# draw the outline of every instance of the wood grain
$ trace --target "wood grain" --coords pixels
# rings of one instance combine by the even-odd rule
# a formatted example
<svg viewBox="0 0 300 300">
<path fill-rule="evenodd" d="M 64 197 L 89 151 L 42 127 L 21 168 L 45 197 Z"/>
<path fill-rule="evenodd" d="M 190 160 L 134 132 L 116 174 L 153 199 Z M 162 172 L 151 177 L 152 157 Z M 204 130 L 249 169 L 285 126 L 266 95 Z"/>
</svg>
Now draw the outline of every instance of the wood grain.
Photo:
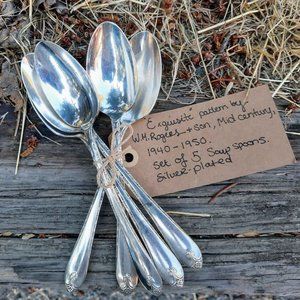
<svg viewBox="0 0 300 300">
<path fill-rule="evenodd" d="M 228 239 L 201 239 L 196 241 L 204 253 L 204 266 L 201 271 L 185 270 L 185 288 L 174 290 L 174 288 L 166 287 L 166 292 L 205 292 L 211 290 L 222 292 L 243 293 L 247 294 L 268 293 L 288 296 L 300 294 L 299 279 L 300 281 L 299 266 L 300 247 L 294 238 L 265 238 L 258 239 L 254 238 Z M 0 286 L 9 283 L 13 286 L 20 285 L 39 287 L 46 286 L 63 290 L 64 288 L 62 284 L 66 263 L 75 241 L 71 239 L 33 239 L 25 241 L 18 239 L 0 239 L 0 246 L 2 256 L 0 262 L 1 271 Z M 90 289 L 100 286 L 102 291 L 108 293 L 116 289 L 115 276 L 115 241 L 110 239 L 97 239 L 94 244 L 92 259 L 87 280 L 82 290 Z"/>
<path fill-rule="evenodd" d="M 155 198 L 164 210 L 211 214 L 210 218 L 174 216 L 175 220 L 197 241 L 204 253 L 205 266 L 201 272 L 196 272 L 186 269 L 186 287 L 178 292 L 202 292 L 208 290 L 247 294 L 264 293 L 300 296 L 299 241 L 299 215 L 300 199 L 299 194 L 300 180 L 299 163 L 293 165 L 203 187 Z M 0 233 L 11 232 L 11 237 L 0 237 L 0 286 L 26 286 L 49 287 L 63 290 L 63 274 L 65 266 L 92 199 L 96 187 L 95 172 L 88 152 L 79 140 L 60 138 L 47 131 L 29 107 L 29 118 L 37 127 L 42 134 L 60 143 L 58 145 L 42 137 L 32 128 L 26 128 L 24 141 L 33 134 L 41 140 L 38 146 L 30 156 L 21 160 L 19 172 L 14 176 L 18 139 L 13 137 L 16 115 L 9 106 L 0 105 L 0 115 L 9 112 L 0 128 L 0 204 L 1 208 Z M 88 278 L 84 290 L 98 288 L 109 293 L 116 289 L 114 269 L 115 257 L 115 219 L 106 200 L 102 209 Z M 300 131 L 300 113 L 295 113 L 292 118 L 282 118 L 288 131 Z M 210 197 L 223 187 L 232 182 L 238 182 L 236 186 L 216 199 L 213 204 L 208 204 Z M 98 120 L 96 128 L 106 138 L 110 130 L 108 119 L 101 116 L 101 124 Z M 300 159 L 300 141 L 295 135 L 288 135 L 297 159 Z M 26 233 L 44 234 L 53 238 L 22 240 L 21 236 Z M 179 107 L 173 103 L 159 102 L 156 111 Z M 54 237 L 58 234 L 63 234 L 63 238 Z M 246 235 L 252 238 L 242 238 Z"/>
</svg>

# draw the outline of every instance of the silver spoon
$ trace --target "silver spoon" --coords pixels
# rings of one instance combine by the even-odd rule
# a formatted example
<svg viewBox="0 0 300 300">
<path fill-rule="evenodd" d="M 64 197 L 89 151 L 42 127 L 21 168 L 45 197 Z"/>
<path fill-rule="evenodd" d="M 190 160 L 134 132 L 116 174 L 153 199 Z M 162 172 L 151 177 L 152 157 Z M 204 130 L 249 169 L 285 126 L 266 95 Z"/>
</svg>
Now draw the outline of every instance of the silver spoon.
<svg viewBox="0 0 300 300">
<path fill-rule="evenodd" d="M 99 160 L 98 154 L 95 150 L 94 146 L 89 146 L 90 141 L 94 145 L 92 130 L 91 128 L 84 130 L 80 127 L 72 127 L 62 121 L 53 111 L 47 103 L 48 100 L 43 92 L 35 75 L 33 64 L 34 62 L 32 53 L 23 58 L 21 67 L 22 77 L 30 99 L 35 110 L 44 122 L 46 126 L 56 134 L 68 137 L 79 137 L 85 142 L 92 154 L 94 159 Z M 108 195 L 111 201 L 112 207 L 118 220 L 125 230 L 128 243 L 134 256 L 134 261 L 146 280 L 147 284 L 152 287 L 154 293 L 160 293 L 162 284 L 156 269 L 147 253 L 136 234 L 131 224 L 126 216 L 120 203 L 116 200 L 118 195 L 111 189 L 107 189 Z M 91 248 L 96 222 L 87 222 L 84 224 L 93 224 L 93 230 L 89 231 L 88 229 L 81 232 L 81 237 L 85 232 L 89 237 L 79 238 L 76 244 L 71 258 L 68 264 L 65 277 L 67 287 L 72 290 L 78 288 L 83 282 L 86 275 Z M 99 200 L 101 197 L 101 191 L 97 192 L 92 208 L 100 209 Z M 81 67 L 75 63 L 74 67 L 79 69 L 81 74 L 85 72 Z M 53 46 L 52 42 L 42 46 Z M 83 127 L 88 123 L 82 123 Z M 83 95 L 79 89 L 79 94 Z M 92 120 L 88 120 L 88 122 L 92 123 Z M 97 216 L 99 214 L 92 214 Z M 65 79 L 63 82 L 67 82 Z"/>
<path fill-rule="evenodd" d="M 97 95 L 100 108 L 101 111 L 107 114 L 111 118 L 114 131 L 118 128 L 121 115 L 131 107 L 122 105 L 122 103 L 128 103 L 127 97 L 135 97 L 135 92 L 130 93 L 130 89 L 124 88 L 124 82 L 131 88 L 136 80 L 135 73 L 130 67 L 121 67 L 127 64 L 126 59 L 122 58 L 130 56 L 129 61 L 135 64 L 134 58 L 129 44 L 124 34 L 116 24 L 109 22 L 104 22 L 98 26 L 91 38 L 87 54 L 87 71 Z M 160 274 L 165 281 L 171 285 L 183 286 L 183 271 L 180 263 L 161 238 L 133 201 L 124 201 L 123 203 L 130 216 L 134 213 L 133 223 L 140 232 L 144 232 L 151 236 L 150 240 L 145 234 L 140 234 Z M 101 85 L 104 85 L 104 92 L 102 92 Z M 119 76 L 122 71 L 126 75 Z M 131 70 L 133 77 L 129 78 Z M 119 78 L 124 81 L 121 83 Z M 110 74 L 107 77 L 106 73 Z M 108 58 L 108 52 L 110 53 Z"/>
<path fill-rule="evenodd" d="M 158 43 L 157 42 L 153 35 L 148 32 L 139 32 L 133 36 L 130 42 L 135 56 L 138 73 L 138 91 L 135 102 L 131 109 L 123 114 L 121 118 L 121 123 L 125 125 L 130 125 L 149 114 L 152 110 L 156 102 L 159 92 L 161 83 L 162 69 L 161 57 Z M 200 250 L 197 245 L 193 242 L 191 238 L 187 236 L 188 237 L 184 237 L 185 241 L 184 247 L 187 254 L 183 255 L 182 249 L 180 247 L 174 247 L 174 243 L 169 243 L 169 245 L 175 254 L 180 260 L 183 263 L 195 268 L 202 268 L 202 255 Z M 125 130 L 120 135 L 118 142 L 122 141 Z"/>
<path fill-rule="evenodd" d="M 150 113 L 156 101 L 159 92 L 160 86 L 162 67 L 161 62 L 160 51 L 157 43 L 152 34 L 148 32 L 139 32 L 133 36 L 130 42 L 136 62 L 138 77 L 138 88 L 136 97 L 132 107 L 121 115 L 121 125 L 129 125 L 141 118 Z M 130 276 L 131 265 L 133 264 L 130 258 L 130 253 L 126 243 L 125 237 L 120 227 L 117 227 L 117 273 L 121 274 L 120 279 L 125 277 L 121 275 L 126 273 Z M 115 138 L 115 142 L 112 146 L 118 151 L 121 151 L 121 142 L 125 133 L 126 129 L 125 126 L 122 131 L 117 132 Z M 122 159 L 119 159 L 120 163 L 122 163 Z M 129 258 L 126 260 L 123 258 Z"/>
<path fill-rule="evenodd" d="M 103 112 L 117 119 L 134 104 L 137 88 L 137 71 L 130 45 L 122 31 L 112 23 L 108 22 L 104 22 L 95 30 L 90 42 L 87 55 L 87 68 L 95 91 L 98 97 L 102 112 Z M 135 288 L 138 282 L 138 276 L 127 245 L 125 237 L 117 223 L 117 228 L 116 251 L 117 255 L 116 266 L 116 277 L 120 287 L 124 292 L 129 293 Z"/>
</svg>

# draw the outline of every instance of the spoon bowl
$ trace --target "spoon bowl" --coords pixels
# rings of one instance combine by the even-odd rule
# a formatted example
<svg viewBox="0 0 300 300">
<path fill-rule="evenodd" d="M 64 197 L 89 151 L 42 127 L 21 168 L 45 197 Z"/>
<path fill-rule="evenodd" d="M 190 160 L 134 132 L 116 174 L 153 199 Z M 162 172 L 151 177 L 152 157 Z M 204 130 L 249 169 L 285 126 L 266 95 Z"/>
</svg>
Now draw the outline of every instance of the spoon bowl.
<svg viewBox="0 0 300 300">
<path fill-rule="evenodd" d="M 102 22 L 96 29 L 91 38 L 88 49 L 86 69 L 92 83 L 97 96 L 99 105 L 102 112 L 108 115 L 114 120 L 118 120 L 122 114 L 131 108 L 135 100 L 137 89 L 137 74 L 134 57 L 131 47 L 125 35 L 117 25 L 111 22 Z"/>
<path fill-rule="evenodd" d="M 130 41 L 136 62 L 138 75 L 138 89 L 134 104 L 131 109 L 123 114 L 121 118 L 121 123 L 125 125 L 129 125 L 149 114 L 152 110 L 156 102 L 160 90 L 162 71 L 162 64 L 159 46 L 156 39 L 151 33 L 144 31 L 145 32 L 140 32 L 134 35 Z"/>
<path fill-rule="evenodd" d="M 54 111 L 47 105 L 45 100 L 46 98 L 41 89 L 39 85 L 39 81 L 37 80 L 35 71 L 34 66 L 34 53 L 30 53 L 23 57 L 21 64 L 21 73 L 22 79 L 24 84 L 29 98 L 35 111 L 40 118 L 46 125 L 50 130 L 57 134 L 61 136 L 72 137 L 81 137 L 82 135 L 79 130 L 64 123 Z"/>
<path fill-rule="evenodd" d="M 97 100 L 86 73 L 82 66 L 66 51 L 57 45 L 51 42 L 41 41 L 36 47 L 34 54 L 34 69 L 36 73 L 35 77 L 49 105 L 64 122 L 70 126 L 80 129 L 86 129 L 91 126 L 98 112 L 98 107 Z"/>
</svg>

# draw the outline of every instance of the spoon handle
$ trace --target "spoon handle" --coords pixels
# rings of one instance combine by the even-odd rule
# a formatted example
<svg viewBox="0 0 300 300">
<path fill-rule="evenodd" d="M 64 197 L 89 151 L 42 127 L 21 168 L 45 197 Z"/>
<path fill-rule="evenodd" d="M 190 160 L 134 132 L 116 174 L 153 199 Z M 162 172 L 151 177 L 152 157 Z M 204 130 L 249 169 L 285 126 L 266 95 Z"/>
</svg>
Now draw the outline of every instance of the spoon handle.
<svg viewBox="0 0 300 300">
<path fill-rule="evenodd" d="M 104 190 L 101 188 L 99 188 L 96 193 L 93 200 L 92 204 L 88 213 L 81 231 L 77 240 L 65 271 L 65 284 L 68 291 L 71 292 L 77 290 L 81 286 L 84 281 L 86 277 L 90 258 L 94 236 L 99 214 L 102 205 L 104 194 Z"/>
<path fill-rule="evenodd" d="M 127 294 L 131 293 L 136 287 L 138 283 L 138 277 L 134 262 L 131 256 L 130 250 L 127 244 L 126 238 L 121 226 L 118 221 L 117 226 L 116 247 L 117 249 L 116 254 L 117 252 L 116 265 L 116 275 L 119 286 L 122 291 Z"/>
<path fill-rule="evenodd" d="M 136 233 L 124 211 L 124 209 L 119 201 L 117 192 L 113 188 L 108 188 L 107 191 L 108 198 L 117 220 L 120 224 L 124 233 L 127 242 L 137 269 L 141 275 L 140 278 L 144 278 L 140 281 L 145 285 L 145 287 L 149 290 L 155 295 L 159 295 L 162 290 L 162 280 L 154 264 L 148 254 L 142 243 Z"/>
<path fill-rule="evenodd" d="M 140 278 L 144 286 L 155 295 L 159 295 L 162 290 L 162 285 L 163 285 L 161 277 L 156 268 L 153 262 L 149 256 L 145 248 L 139 238 L 127 216 L 121 203 L 120 198 L 123 202 L 122 196 L 117 192 L 115 188 L 108 187 L 106 189 L 106 193 L 117 220 L 121 226 L 122 230 L 124 233 L 132 258 L 134 262 Z M 92 155 L 95 164 L 97 168 L 101 167 L 102 163 L 102 158 L 96 145 L 94 139 L 92 135 L 90 135 L 87 145 Z M 109 176 L 105 170 L 102 177 L 105 184 L 109 181 Z"/>
<path fill-rule="evenodd" d="M 172 250 L 179 259 L 180 261 L 193 268 L 202 268 L 202 255 L 200 249 L 196 244 L 175 222 L 172 218 L 165 213 L 162 209 L 144 190 L 140 185 L 128 171 L 126 168 L 117 162 L 116 165 L 118 171 L 126 184 L 143 206 L 160 231 Z M 97 143 L 100 150 L 106 157 L 111 152 L 107 146 L 95 132 Z"/>
<path fill-rule="evenodd" d="M 123 204 L 143 241 L 159 273 L 166 282 L 171 285 L 181 287 L 183 284 L 183 280 L 184 276 L 182 267 L 178 260 L 149 222 L 128 194 L 119 179 L 117 177 L 114 184 L 115 188 L 107 188 L 107 191 L 114 192 L 118 195 L 117 200 L 120 199 L 122 204 Z M 109 181 L 108 173 L 104 170 L 103 175 L 103 179 Z M 91 132 L 91 138 L 95 144 L 96 149 L 98 150 L 95 139 L 95 135 Z M 95 162 L 100 161 L 100 159 L 95 156 Z M 122 227 L 123 231 L 127 228 Z M 117 201 L 111 201 L 112 203 Z"/>
<path fill-rule="evenodd" d="M 176 257 L 162 239 L 153 227 L 128 194 L 118 179 L 116 179 L 115 185 L 123 204 L 127 211 L 132 221 L 137 229 L 160 274 L 165 281 L 169 284 L 173 286 L 182 287 L 184 280 L 184 276 L 182 267 Z"/>
<path fill-rule="evenodd" d="M 132 292 L 136 287 L 138 283 L 138 278 L 136 269 L 128 247 L 126 239 L 124 234 L 118 222 L 117 226 L 116 249 L 117 247 L 116 256 L 116 275 L 118 283 L 120 287 L 123 292 L 128 293 Z M 112 121 L 112 128 L 115 133 L 115 139 L 113 139 L 113 143 L 112 147 L 117 151 L 121 151 L 121 133 L 118 129 L 119 123 L 117 120 L 116 122 Z M 122 159 L 120 157 L 119 161 L 122 163 Z"/>
</svg>

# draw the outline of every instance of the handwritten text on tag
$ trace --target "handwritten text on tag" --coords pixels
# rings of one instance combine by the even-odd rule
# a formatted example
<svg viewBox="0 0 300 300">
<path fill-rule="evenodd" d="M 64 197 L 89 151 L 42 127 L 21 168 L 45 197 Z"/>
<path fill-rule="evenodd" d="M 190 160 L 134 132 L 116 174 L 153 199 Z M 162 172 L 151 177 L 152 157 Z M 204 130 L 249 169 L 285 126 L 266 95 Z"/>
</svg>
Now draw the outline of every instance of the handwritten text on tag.
<svg viewBox="0 0 300 300">
<path fill-rule="evenodd" d="M 134 133 L 130 140 L 124 147 L 130 146 L 128 152 L 125 156 L 127 160 L 126 166 L 133 175 L 152 196 L 170 193 L 225 180 L 290 164 L 294 162 L 295 158 L 284 130 L 275 105 L 267 86 L 261 86 L 251 90 L 249 95 L 245 101 L 246 91 L 225 97 L 169 111 L 153 114 L 133 124 Z"/>
</svg>

